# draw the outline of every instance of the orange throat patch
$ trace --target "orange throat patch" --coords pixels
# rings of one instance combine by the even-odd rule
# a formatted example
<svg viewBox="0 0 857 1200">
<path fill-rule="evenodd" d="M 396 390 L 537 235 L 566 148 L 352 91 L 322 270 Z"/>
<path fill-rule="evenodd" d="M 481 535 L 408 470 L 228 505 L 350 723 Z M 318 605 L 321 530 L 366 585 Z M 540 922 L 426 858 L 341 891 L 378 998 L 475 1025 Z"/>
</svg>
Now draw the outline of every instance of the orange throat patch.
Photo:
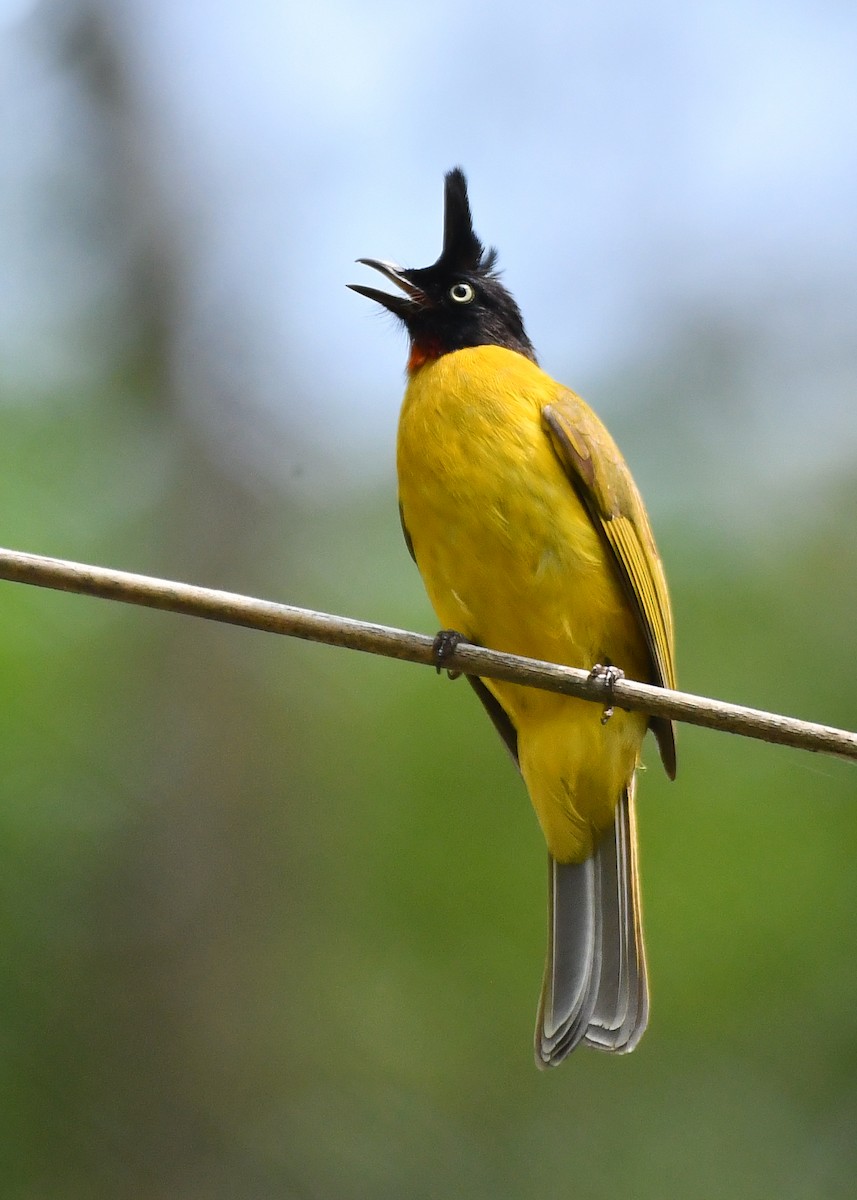
<svg viewBox="0 0 857 1200">
<path fill-rule="evenodd" d="M 412 342 L 407 367 L 408 374 L 412 374 L 428 362 L 439 358 L 444 352 L 438 342 L 434 340 L 428 341 Z"/>
</svg>

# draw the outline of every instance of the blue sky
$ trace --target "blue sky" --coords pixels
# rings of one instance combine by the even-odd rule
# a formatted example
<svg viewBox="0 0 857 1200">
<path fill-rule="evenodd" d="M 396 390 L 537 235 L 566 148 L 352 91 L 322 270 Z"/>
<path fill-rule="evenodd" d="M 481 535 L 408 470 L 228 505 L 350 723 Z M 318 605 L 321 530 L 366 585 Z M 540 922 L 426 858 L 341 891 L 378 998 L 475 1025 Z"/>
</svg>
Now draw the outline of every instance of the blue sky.
<svg viewBox="0 0 857 1200">
<path fill-rule="evenodd" d="M 468 171 L 477 230 L 496 245 L 545 367 L 596 402 L 600 380 L 661 353 L 691 310 L 754 328 L 760 340 L 759 379 L 746 398 L 747 425 L 766 437 L 774 408 L 819 380 L 813 409 L 831 412 L 831 455 L 857 447 L 857 424 L 850 410 L 850 312 L 857 313 L 857 7 L 831 3 L 622 3 L 434 3 L 431 7 L 324 0 L 300 7 L 275 0 L 115 0 L 102 4 L 126 69 L 136 124 L 128 141 L 145 184 L 137 203 L 176 225 L 188 282 L 177 346 L 177 371 L 191 406 L 203 410 L 222 370 L 247 412 L 236 424 L 277 426 L 278 413 L 306 410 L 307 454 L 323 453 L 333 423 L 369 473 L 387 470 L 401 388 L 403 339 L 343 284 L 366 277 L 352 260 L 368 254 L 425 266 L 440 249 L 442 172 L 458 162 Z M 0 0 L 0 131 L 4 146 L 0 206 L 11 267 L 0 293 L 0 347 L 26 350 L 23 371 L 72 370 L 75 345 L 62 355 L 63 303 L 80 308 L 110 286 L 111 263 L 93 261 L 33 216 L 32 195 L 67 156 L 85 179 L 84 203 L 98 204 L 99 158 L 87 143 L 87 114 L 73 109 L 73 85 L 40 62 L 39 40 L 28 36 L 25 0 Z M 199 367 L 201 347 L 221 342 L 226 329 L 233 353 Z M 819 363 L 835 373 L 835 379 L 819 379 Z"/>
</svg>

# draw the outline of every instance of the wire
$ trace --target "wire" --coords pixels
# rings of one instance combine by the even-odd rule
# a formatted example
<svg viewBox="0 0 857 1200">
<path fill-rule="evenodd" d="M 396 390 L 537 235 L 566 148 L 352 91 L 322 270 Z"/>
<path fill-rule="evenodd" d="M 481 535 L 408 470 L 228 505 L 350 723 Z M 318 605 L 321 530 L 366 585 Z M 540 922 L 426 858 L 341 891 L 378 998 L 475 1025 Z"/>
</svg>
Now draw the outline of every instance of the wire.
<svg viewBox="0 0 857 1200">
<path fill-rule="evenodd" d="M 435 638 L 427 635 L 204 587 L 0 548 L 0 579 L 173 612 L 436 667 Z M 446 670 L 513 682 L 566 694 L 606 706 L 610 705 L 792 747 L 857 760 L 856 733 L 708 698 L 590 672 L 577 668 L 527 659 L 462 642 L 442 662 Z"/>
</svg>

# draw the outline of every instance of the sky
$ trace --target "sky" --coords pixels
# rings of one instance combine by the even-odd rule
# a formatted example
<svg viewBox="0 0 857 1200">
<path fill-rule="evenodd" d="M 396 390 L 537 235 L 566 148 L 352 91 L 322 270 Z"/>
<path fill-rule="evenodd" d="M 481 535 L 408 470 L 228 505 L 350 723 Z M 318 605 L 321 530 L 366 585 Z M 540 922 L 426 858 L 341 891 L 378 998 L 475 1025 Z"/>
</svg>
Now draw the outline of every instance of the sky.
<svg viewBox="0 0 857 1200">
<path fill-rule="evenodd" d="M 806 454 L 797 403 L 829 419 L 829 433 L 809 455 L 819 465 L 854 453 L 857 427 L 850 405 L 854 360 L 851 314 L 857 314 L 857 9 L 841 3 L 607 3 L 603 4 L 438 2 L 428 9 L 379 0 L 358 6 L 338 0 L 291 6 L 276 0 L 104 0 L 100 9 L 120 54 L 134 123 L 125 134 L 143 184 L 136 205 L 176 227 L 187 280 L 176 344 L 176 374 L 192 411 L 209 412 L 212 393 L 235 395 L 230 429 L 246 429 L 247 451 L 273 460 L 279 419 L 301 410 L 307 457 L 340 453 L 343 480 L 372 477 L 389 465 L 406 351 L 401 333 L 343 285 L 368 275 L 353 260 L 370 255 L 425 266 L 440 252 L 442 173 L 459 162 L 468 171 L 476 228 L 486 242 L 498 245 L 507 283 L 518 299 L 544 367 L 596 403 L 605 380 L 667 354 L 688 321 L 749 328 L 758 347 L 741 406 L 753 446 L 774 443 L 772 461 Z M 74 229 L 51 227 L 50 187 L 73 178 L 84 225 L 100 212 L 99 180 L 109 167 L 86 134 L 91 116 L 33 28 L 62 19 L 62 6 L 0 0 L 0 213 L 6 282 L 0 281 L 0 382 L 54 381 L 94 367 L 77 361 L 76 317 L 106 294 L 124 265 L 122 231 L 108 230 L 112 258 L 75 244 Z M 206 347 L 229 342 L 230 354 L 206 355 Z"/>
</svg>

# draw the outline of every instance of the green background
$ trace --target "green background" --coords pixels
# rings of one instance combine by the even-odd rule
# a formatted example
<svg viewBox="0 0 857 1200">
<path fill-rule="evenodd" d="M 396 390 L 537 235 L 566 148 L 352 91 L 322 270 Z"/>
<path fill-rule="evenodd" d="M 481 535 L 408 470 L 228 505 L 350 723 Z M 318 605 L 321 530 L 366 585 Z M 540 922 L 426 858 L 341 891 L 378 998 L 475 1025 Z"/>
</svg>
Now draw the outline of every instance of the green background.
<svg viewBox="0 0 857 1200">
<path fill-rule="evenodd" d="M 0 1052 L 5 1194 L 28 1196 L 614 1196 L 849 1196 L 855 1167 L 857 820 L 852 765 L 683 727 L 678 781 L 667 784 L 650 744 L 640 791 L 644 891 L 653 996 L 651 1028 L 634 1056 L 615 1060 L 582 1051 L 551 1074 L 535 1071 L 530 1044 L 544 939 L 544 849 L 521 784 L 469 690 L 417 667 L 7 583 L 2 586 L 2 735 Z M 398 533 L 393 490 L 321 512 L 252 497 L 223 478 L 169 415 L 141 424 L 139 402 L 119 391 L 61 414 L 49 408 L 7 417 L 1 475 L 9 541 L 16 546 L 185 578 L 431 631 L 432 621 Z M 796 531 L 772 517 L 742 546 L 677 519 L 657 522 L 675 597 L 682 681 L 696 691 L 853 726 L 853 607 L 857 553 L 839 514 L 853 499 L 841 485 L 817 497 L 814 527 Z M 127 505 L 128 482 L 153 473 L 159 482 Z"/>
<path fill-rule="evenodd" d="M 669 785 L 649 744 L 639 806 L 652 998 L 651 1028 L 635 1054 L 620 1060 L 580 1051 L 555 1072 L 537 1073 L 530 1048 L 545 937 L 545 851 L 522 785 L 470 691 L 423 668 L 4 582 L 0 587 L 0 1193 L 22 1198 L 372 1198 L 841 1197 L 853 1196 L 857 1151 L 857 780 L 850 764 L 683 726 L 677 782 Z M 432 633 L 433 620 L 399 533 L 392 465 L 363 490 L 295 492 L 240 461 L 178 400 L 170 366 L 180 268 L 154 230 L 121 269 L 122 341 L 105 307 L 78 314 L 78 331 L 93 365 L 89 379 L 6 384 L 0 416 L 0 513 L 7 546 L 239 591 Z M 587 389 L 625 451 L 650 506 L 675 600 L 680 684 L 691 691 L 854 728 L 857 487 L 851 467 L 811 472 L 767 462 L 762 483 L 739 450 L 753 332 L 726 324 L 713 335 L 705 316 L 676 320 L 670 338 Z M 300 461 L 299 416 L 309 408 L 326 437 L 336 417 L 302 380 L 281 397 Z M 105 185 L 112 222 L 131 221 L 126 197 Z M 99 235 L 56 213 L 95 254 Z M 546 365 L 574 384 L 573 360 Z M 813 400 L 783 418 L 800 425 Z M 393 371 L 377 387 L 398 387 Z"/>
</svg>

